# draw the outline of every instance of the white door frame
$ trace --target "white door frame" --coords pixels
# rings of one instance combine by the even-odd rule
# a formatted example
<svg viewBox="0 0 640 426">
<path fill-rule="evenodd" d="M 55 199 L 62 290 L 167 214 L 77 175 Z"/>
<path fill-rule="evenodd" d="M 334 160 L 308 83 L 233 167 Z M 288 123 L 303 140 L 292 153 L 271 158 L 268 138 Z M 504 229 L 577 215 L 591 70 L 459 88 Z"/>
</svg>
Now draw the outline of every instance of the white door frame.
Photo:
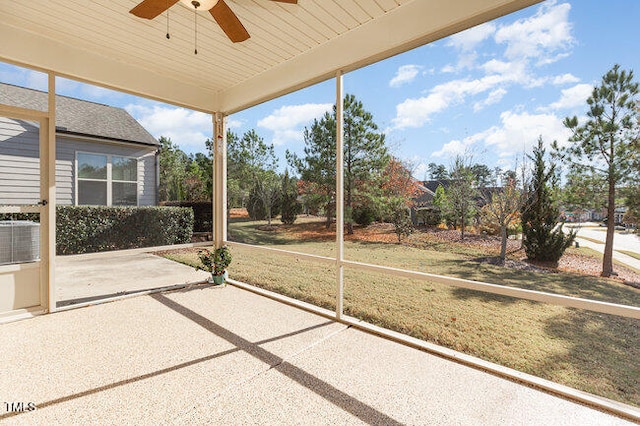
<svg viewBox="0 0 640 426">
<path fill-rule="evenodd" d="M 55 171 L 56 151 L 55 128 L 55 77 L 54 73 L 49 73 L 48 78 L 49 87 L 48 104 L 48 111 L 41 111 L 0 104 L 0 115 L 7 117 L 39 122 L 40 197 L 41 203 L 36 206 L 18 206 L 0 207 L 0 213 L 40 213 L 40 255 L 39 270 L 40 304 L 29 308 L 22 308 L 7 312 L 0 312 L 0 322 L 7 322 L 48 312 L 54 312 L 56 308 L 55 279 L 55 260 L 56 250 L 55 243 L 56 239 L 55 228 L 56 190 Z M 16 266 L 15 271 L 19 272 L 22 268 Z"/>
</svg>

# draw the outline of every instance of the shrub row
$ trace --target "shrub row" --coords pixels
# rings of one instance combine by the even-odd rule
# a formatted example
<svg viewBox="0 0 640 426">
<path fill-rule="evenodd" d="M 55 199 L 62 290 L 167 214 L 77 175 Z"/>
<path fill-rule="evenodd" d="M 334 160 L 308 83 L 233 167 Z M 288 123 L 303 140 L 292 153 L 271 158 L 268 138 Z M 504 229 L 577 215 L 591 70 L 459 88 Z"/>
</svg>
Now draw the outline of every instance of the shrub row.
<svg viewBox="0 0 640 426">
<path fill-rule="evenodd" d="M 59 206 L 57 210 L 57 254 L 64 255 L 106 251 L 186 243 L 190 242 L 193 230 L 194 217 L 191 209 L 176 207 L 125 207 Z"/>
<path fill-rule="evenodd" d="M 213 224 L 213 214 L 212 203 L 209 201 L 200 202 L 188 201 L 169 201 L 161 203 L 163 206 L 186 207 L 192 209 L 194 217 L 193 232 L 212 232 Z"/>
<path fill-rule="evenodd" d="M 193 213 L 190 208 L 170 207 L 105 207 L 83 206 L 56 206 L 56 252 L 60 255 L 90 253 L 106 251 L 189 243 L 193 232 Z M 19 213 L 17 214 L 0 214 L 0 220 L 30 220 L 39 223 L 40 215 L 31 213 Z"/>
<path fill-rule="evenodd" d="M 57 206 L 56 251 L 58 255 L 66 255 L 156 246 L 187 243 L 191 241 L 194 218 L 191 208 L 169 207 L 113 207 L 91 206 Z M 0 214 L 0 220 L 30 220 L 39 221 L 38 215 L 30 214 Z"/>
</svg>

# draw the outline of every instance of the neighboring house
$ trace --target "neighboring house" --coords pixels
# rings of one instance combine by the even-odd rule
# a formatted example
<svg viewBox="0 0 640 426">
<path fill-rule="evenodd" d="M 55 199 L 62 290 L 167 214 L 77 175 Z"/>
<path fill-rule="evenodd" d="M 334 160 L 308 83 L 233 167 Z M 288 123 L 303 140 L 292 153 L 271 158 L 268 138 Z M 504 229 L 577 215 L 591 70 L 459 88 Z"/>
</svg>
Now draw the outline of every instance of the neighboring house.
<svg viewBox="0 0 640 426">
<path fill-rule="evenodd" d="M 566 221 L 570 223 L 587 222 L 599 222 L 603 220 L 606 216 L 606 211 L 603 209 L 599 210 L 591 209 L 573 209 L 575 210 L 567 209 L 561 209 L 561 218 Z"/>
<path fill-rule="evenodd" d="M 414 225 L 420 225 L 427 224 L 435 209 L 437 209 L 433 204 L 433 200 L 437 187 L 441 184 L 445 189 L 449 186 L 450 180 L 430 180 L 428 181 L 418 182 L 418 196 L 413 199 L 411 211 L 411 219 Z"/>
<path fill-rule="evenodd" d="M 614 215 L 614 220 L 615 224 L 624 224 L 624 221 L 625 223 L 624 217 L 627 211 L 627 207 L 625 206 L 620 206 L 615 208 Z"/>
<path fill-rule="evenodd" d="M 442 185 L 445 190 L 450 186 L 452 180 L 431 180 L 419 182 L 419 195 L 413 199 L 413 205 L 411 209 L 411 218 L 414 225 L 420 225 L 429 224 L 433 217 L 439 213 L 439 209 L 432 203 L 438 186 Z M 503 191 L 502 187 L 486 187 L 478 190 L 479 194 L 475 199 L 476 206 L 479 211 L 488 201 L 492 199 L 493 194 Z"/>
<path fill-rule="evenodd" d="M 63 96 L 56 95 L 56 169 L 57 203 L 63 205 L 141 206 L 157 204 L 157 179 L 159 143 L 130 115 L 123 109 Z M 37 123 L 0 116 L 0 204 L 36 204 L 39 200 L 39 131 Z M 0 83 L 0 104 L 12 105 L 36 110 L 46 110 L 48 96 L 46 92 Z"/>
</svg>

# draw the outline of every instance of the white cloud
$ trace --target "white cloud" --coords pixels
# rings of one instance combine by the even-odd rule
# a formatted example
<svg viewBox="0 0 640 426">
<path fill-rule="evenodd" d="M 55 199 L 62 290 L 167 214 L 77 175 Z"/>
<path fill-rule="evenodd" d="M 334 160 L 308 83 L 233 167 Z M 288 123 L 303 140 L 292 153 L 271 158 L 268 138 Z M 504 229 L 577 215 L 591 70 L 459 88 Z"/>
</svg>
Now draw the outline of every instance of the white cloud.
<svg viewBox="0 0 640 426">
<path fill-rule="evenodd" d="M 7 64 L 0 63 L 3 66 L 0 69 L 0 81 L 6 83 L 29 88 L 42 91 L 48 91 L 48 78 L 47 74 Z"/>
<path fill-rule="evenodd" d="M 188 110 L 184 108 L 176 108 L 156 105 L 152 106 L 148 106 L 136 104 L 129 104 L 124 108 L 143 125 L 154 137 L 158 138 L 162 136 L 168 137 L 182 149 L 188 153 L 193 152 L 205 152 L 205 142 L 207 138 L 211 138 L 213 130 L 211 115 L 200 112 Z"/>
<path fill-rule="evenodd" d="M 452 73 L 456 71 L 456 69 L 453 65 L 447 64 L 449 65 L 445 65 L 441 70 L 442 73 Z"/>
<path fill-rule="evenodd" d="M 510 157 L 521 154 L 523 152 L 529 152 L 540 136 L 548 146 L 555 139 L 561 144 L 565 144 L 571 133 L 562 123 L 562 119 L 554 114 L 531 114 L 525 111 L 518 113 L 510 111 L 501 113 L 499 126 L 494 126 L 485 131 L 473 136 L 479 140 L 483 140 L 486 145 L 494 147 L 501 158 Z"/>
<path fill-rule="evenodd" d="M 422 97 L 417 99 L 407 99 L 396 107 L 396 117 L 392 120 L 394 127 L 399 129 L 413 127 L 420 127 L 430 120 L 431 115 L 447 108 L 450 102 L 439 93 L 432 93 L 426 97 Z"/>
<path fill-rule="evenodd" d="M 569 73 L 568 73 L 554 77 L 552 83 L 555 85 L 559 85 L 576 83 L 580 81 L 581 80 L 577 77 Z"/>
<path fill-rule="evenodd" d="M 297 141 L 302 140 L 303 131 L 301 126 L 331 110 L 333 106 L 332 104 L 321 104 L 307 103 L 309 104 L 291 105 L 281 107 L 268 116 L 263 118 L 257 122 L 258 126 L 268 129 L 274 132 L 273 141 L 273 145 L 281 145 L 291 141 Z"/>
<path fill-rule="evenodd" d="M 456 65 L 447 65 L 442 68 L 442 72 L 448 73 L 455 72 L 465 69 L 473 69 L 478 55 L 475 48 L 485 40 L 492 36 L 496 30 L 496 25 L 493 23 L 485 23 L 453 35 L 448 40 L 447 45 L 455 48 L 459 53 Z"/>
<path fill-rule="evenodd" d="M 93 85 L 86 84 L 82 84 L 78 83 L 81 87 L 83 93 L 92 98 L 105 98 L 111 100 L 123 96 L 122 92 L 119 92 L 108 89 Z"/>
<path fill-rule="evenodd" d="M 444 145 L 441 149 L 433 153 L 432 156 L 449 158 L 469 151 L 473 146 L 481 143 L 490 148 L 490 152 L 496 152 L 497 156 L 496 163 L 501 164 L 510 164 L 516 156 L 520 156 L 524 152 L 530 152 L 533 146 L 537 143 L 538 137 L 542 137 L 547 147 L 556 139 L 560 145 L 565 144 L 571 133 L 563 124 L 561 118 L 553 114 L 532 114 L 525 112 L 504 111 L 500 117 L 500 124 L 460 140 L 452 140 Z"/>
<path fill-rule="evenodd" d="M 451 46 L 462 51 L 471 51 L 479 44 L 494 34 L 496 30 L 496 24 L 489 22 L 471 28 L 451 36 L 447 42 L 447 46 Z"/>
<path fill-rule="evenodd" d="M 414 99 L 407 99 L 396 106 L 396 116 L 392 121 L 394 128 L 399 129 L 413 127 L 420 127 L 429 122 L 433 114 L 441 112 L 453 104 L 464 102 L 467 96 L 477 95 L 490 90 L 501 84 L 507 83 L 511 76 L 506 76 L 495 74 L 485 76 L 479 79 L 454 80 L 435 86 L 427 96 Z M 500 95 L 501 90 L 494 92 L 494 99 Z"/>
<path fill-rule="evenodd" d="M 570 3 L 557 4 L 554 0 L 542 5 L 533 17 L 518 20 L 512 24 L 500 27 L 495 34 L 495 41 L 500 44 L 506 44 L 505 56 L 511 60 L 530 58 L 538 58 L 538 64 L 543 64 L 555 61 L 562 57 L 565 53 L 574 43 L 574 39 L 571 33 L 572 26 L 568 19 L 568 15 L 571 8 Z"/>
<path fill-rule="evenodd" d="M 475 113 L 488 106 L 498 103 L 507 93 L 507 89 L 499 88 L 490 92 L 486 99 L 480 102 L 476 102 L 473 108 Z"/>
<path fill-rule="evenodd" d="M 592 93 L 594 87 L 590 84 L 579 84 L 567 89 L 563 89 L 559 100 L 549 105 L 548 109 L 558 110 L 559 109 L 569 109 L 585 105 L 586 101 Z"/>
<path fill-rule="evenodd" d="M 398 68 L 394 77 L 389 81 L 389 86 L 394 88 L 399 87 L 405 84 L 411 83 L 419 73 L 421 67 L 417 65 L 403 65 Z"/>
<path fill-rule="evenodd" d="M 429 169 L 427 163 L 421 162 L 420 163 L 416 165 L 413 171 L 412 176 L 417 179 L 420 180 L 427 180 Z"/>
<path fill-rule="evenodd" d="M 468 153 L 472 148 L 475 144 L 483 139 L 483 133 L 480 133 L 467 137 L 462 140 L 452 140 L 444 145 L 441 149 L 432 153 L 432 157 L 440 158 L 444 157 L 450 159 L 458 155 L 464 155 Z"/>
<path fill-rule="evenodd" d="M 495 59 L 491 59 L 480 66 L 483 71 L 488 75 L 501 75 L 506 80 L 523 83 L 529 79 L 526 70 L 526 63 L 522 62 L 518 62 L 504 61 Z"/>
<path fill-rule="evenodd" d="M 47 91 L 48 89 L 48 78 L 47 74 L 35 71 L 28 71 L 26 76 L 26 80 L 25 82 L 27 87 L 38 90 Z"/>
<path fill-rule="evenodd" d="M 242 127 L 243 123 L 241 120 L 229 119 L 228 119 L 226 123 L 226 127 L 229 129 L 233 129 Z"/>
<path fill-rule="evenodd" d="M 450 157 L 448 158 L 454 157 L 457 155 L 462 155 L 466 152 L 468 145 L 463 141 L 457 140 L 453 140 L 445 144 L 444 144 L 441 150 L 433 152 L 432 156 L 437 158 L 444 157 Z"/>
<path fill-rule="evenodd" d="M 469 98 L 488 92 L 488 96 L 481 100 L 477 100 L 472 104 L 474 112 L 501 101 L 509 86 L 518 85 L 528 89 L 539 87 L 552 83 L 557 85 L 576 82 L 577 78 L 570 74 L 553 77 L 539 76 L 532 72 L 530 63 L 533 58 L 539 64 L 552 62 L 565 55 L 574 42 L 568 17 L 571 7 L 568 3 L 558 4 L 553 0 L 540 6 L 532 17 L 520 19 L 509 25 L 503 25 L 498 28 L 492 23 L 477 27 L 451 37 L 448 45 L 456 48 L 461 52 L 457 66 L 448 65 L 442 68 L 442 72 L 454 72 L 465 67 L 480 70 L 485 75 L 474 79 L 457 79 L 436 86 L 424 97 L 407 99 L 396 106 L 396 116 L 392 121 L 392 128 L 397 129 L 422 126 L 430 121 L 433 115 L 444 111 L 451 106 L 467 102 Z M 474 47 L 493 35 L 496 43 L 506 45 L 504 57 L 491 59 L 476 67 L 472 64 L 476 59 Z"/>
<path fill-rule="evenodd" d="M 546 83 L 548 79 L 544 77 L 537 77 L 528 70 L 528 64 L 526 60 L 516 61 L 505 61 L 493 59 L 486 62 L 480 66 L 488 75 L 501 76 L 501 82 L 512 84 L 518 84 L 528 88 L 540 87 Z"/>
</svg>

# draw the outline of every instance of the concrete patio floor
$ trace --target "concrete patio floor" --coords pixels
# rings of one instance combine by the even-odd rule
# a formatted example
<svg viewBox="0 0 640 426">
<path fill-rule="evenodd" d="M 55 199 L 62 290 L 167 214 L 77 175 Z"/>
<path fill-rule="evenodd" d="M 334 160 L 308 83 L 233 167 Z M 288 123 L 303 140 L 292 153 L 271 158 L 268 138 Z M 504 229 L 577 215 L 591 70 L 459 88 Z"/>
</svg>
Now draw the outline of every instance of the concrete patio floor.
<svg viewBox="0 0 640 426">
<path fill-rule="evenodd" d="M 171 286 L 206 281 L 210 275 L 203 271 L 198 271 L 193 268 L 152 254 L 153 251 L 169 248 L 175 248 L 186 247 L 191 245 L 125 250 L 65 256 L 56 256 L 56 298 L 58 307 L 85 302 L 147 290 Z"/>
<path fill-rule="evenodd" d="M 52 424 L 299 424 L 474 424 L 555 424 L 627 424 L 622 419 L 483 372 L 337 323 L 277 301 L 231 286 L 223 288 L 196 286 L 182 290 L 140 296 L 0 325 L 0 356 L 3 361 L 0 397 L 5 403 L 0 409 L 0 423 L 37 425 Z M 19 413 L 10 412 L 6 404 L 22 402 L 26 409 L 31 402 L 36 409 Z"/>
</svg>

